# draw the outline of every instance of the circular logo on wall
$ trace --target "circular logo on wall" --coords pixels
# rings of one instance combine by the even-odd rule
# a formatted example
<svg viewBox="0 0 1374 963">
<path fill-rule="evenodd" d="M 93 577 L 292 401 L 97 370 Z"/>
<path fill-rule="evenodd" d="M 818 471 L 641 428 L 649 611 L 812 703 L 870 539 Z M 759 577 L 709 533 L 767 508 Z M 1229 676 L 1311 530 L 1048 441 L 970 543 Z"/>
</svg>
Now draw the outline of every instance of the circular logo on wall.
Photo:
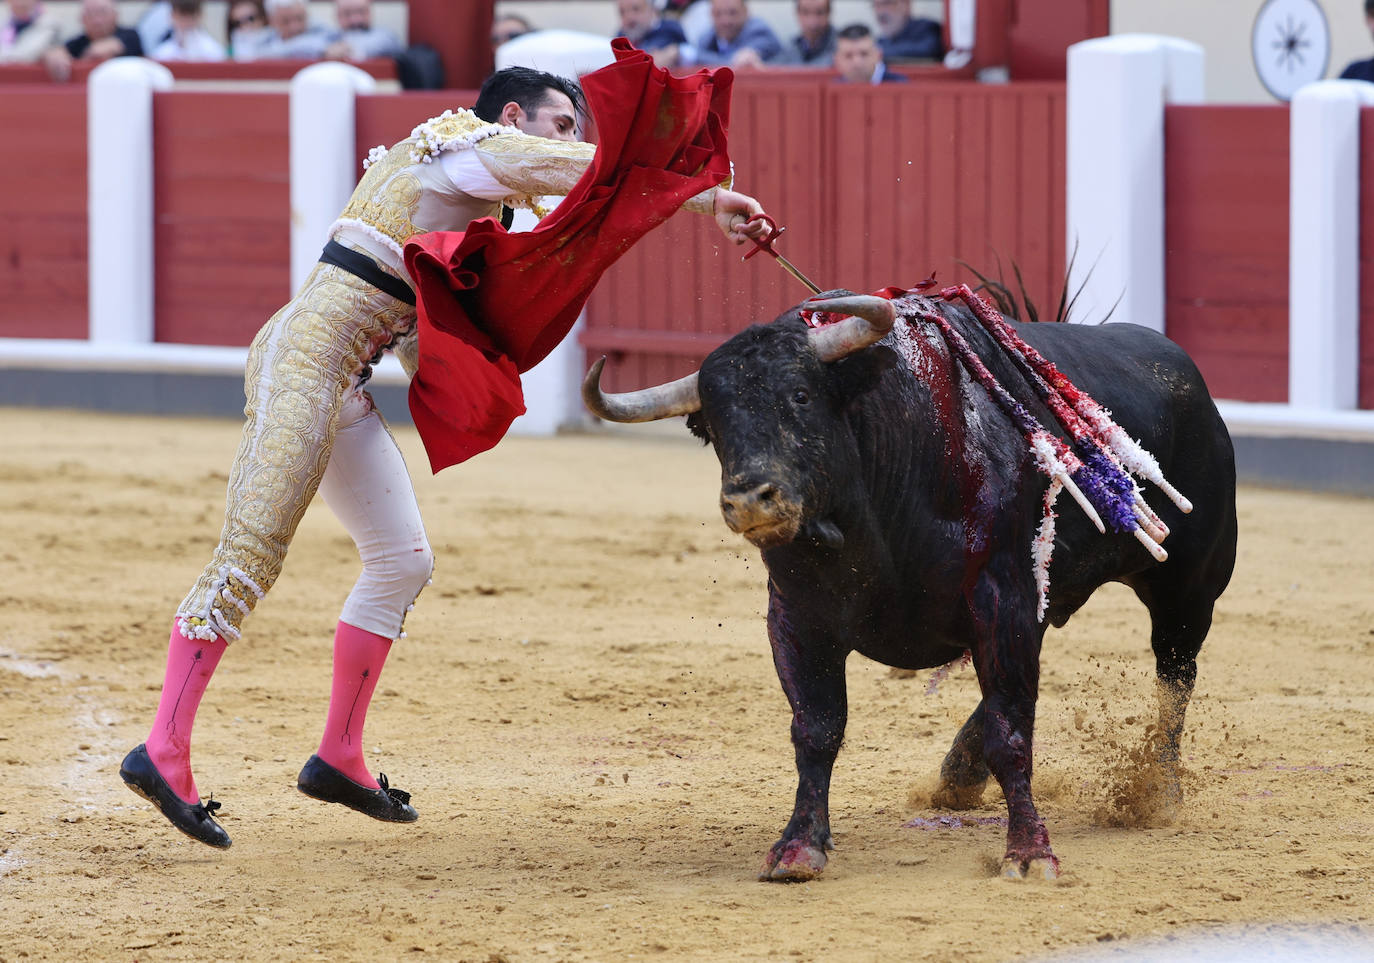
<svg viewBox="0 0 1374 963">
<path fill-rule="evenodd" d="M 1330 50 L 1329 27 L 1323 10 L 1316 0 L 1266 0 L 1256 17 L 1252 33 L 1252 56 L 1256 71 L 1265 88 L 1277 99 L 1287 102 L 1300 87 L 1324 77 L 1328 66 Z"/>
</svg>

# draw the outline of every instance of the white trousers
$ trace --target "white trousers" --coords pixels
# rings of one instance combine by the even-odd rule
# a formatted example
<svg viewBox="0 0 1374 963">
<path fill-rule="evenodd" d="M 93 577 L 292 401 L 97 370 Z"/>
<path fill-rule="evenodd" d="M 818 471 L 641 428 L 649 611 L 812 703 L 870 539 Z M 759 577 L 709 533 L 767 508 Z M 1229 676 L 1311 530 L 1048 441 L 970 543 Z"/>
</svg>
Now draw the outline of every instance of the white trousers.
<svg viewBox="0 0 1374 963">
<path fill-rule="evenodd" d="M 342 610 L 341 621 L 392 639 L 404 636 L 401 628 L 406 614 L 433 573 L 433 553 L 427 540 L 411 480 L 398 446 L 365 394 L 355 388 L 343 400 L 330 460 L 319 485 L 319 493 L 355 542 L 364 567 Z"/>
</svg>

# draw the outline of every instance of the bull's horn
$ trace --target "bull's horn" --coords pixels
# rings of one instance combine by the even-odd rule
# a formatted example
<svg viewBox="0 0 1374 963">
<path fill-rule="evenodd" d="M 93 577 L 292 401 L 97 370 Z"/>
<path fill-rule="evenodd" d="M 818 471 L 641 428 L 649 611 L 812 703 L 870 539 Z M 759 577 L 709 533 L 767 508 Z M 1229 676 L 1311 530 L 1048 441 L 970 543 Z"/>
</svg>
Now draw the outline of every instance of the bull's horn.
<svg viewBox="0 0 1374 963">
<path fill-rule="evenodd" d="M 587 408 L 603 420 L 619 423 L 635 423 L 652 421 L 695 412 L 701 407 L 697 384 L 698 376 L 697 371 L 675 381 L 627 393 L 602 393 L 599 382 L 606 358 L 602 357 L 595 362 L 582 382 L 582 397 Z"/>
<path fill-rule="evenodd" d="M 891 330 L 895 322 L 895 310 L 890 300 L 872 295 L 856 295 L 805 302 L 803 310 L 816 310 L 849 315 L 843 321 L 808 331 L 810 342 L 819 359 L 827 362 L 836 360 L 878 341 Z"/>
</svg>

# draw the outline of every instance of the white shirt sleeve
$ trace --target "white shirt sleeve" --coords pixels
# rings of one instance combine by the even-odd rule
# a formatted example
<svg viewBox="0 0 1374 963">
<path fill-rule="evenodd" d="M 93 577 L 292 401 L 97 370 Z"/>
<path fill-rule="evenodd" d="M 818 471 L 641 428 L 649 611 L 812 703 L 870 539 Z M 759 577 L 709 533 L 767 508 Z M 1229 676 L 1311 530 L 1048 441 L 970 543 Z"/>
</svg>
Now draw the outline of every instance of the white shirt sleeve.
<svg viewBox="0 0 1374 963">
<path fill-rule="evenodd" d="M 499 201 L 515 193 L 511 188 L 500 183 L 486 168 L 473 150 L 451 150 L 440 153 L 440 161 L 446 174 L 457 189 L 468 195 L 490 201 Z"/>
</svg>

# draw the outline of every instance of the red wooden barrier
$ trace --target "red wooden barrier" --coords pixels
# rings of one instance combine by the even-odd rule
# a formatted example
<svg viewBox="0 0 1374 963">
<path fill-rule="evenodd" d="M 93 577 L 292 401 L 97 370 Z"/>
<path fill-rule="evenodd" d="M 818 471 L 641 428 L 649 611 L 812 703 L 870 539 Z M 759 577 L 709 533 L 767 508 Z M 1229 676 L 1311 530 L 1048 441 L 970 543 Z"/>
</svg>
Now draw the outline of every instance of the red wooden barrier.
<svg viewBox="0 0 1374 963">
<path fill-rule="evenodd" d="M 288 81 L 298 72 L 315 61 L 291 59 L 244 62 L 168 62 L 163 64 L 178 81 L 222 81 L 263 80 Z M 46 68 L 36 64 L 0 64 L 0 84 L 51 84 Z M 395 80 L 399 77 L 395 62 L 389 58 L 374 58 L 352 64 L 380 80 Z M 99 65 L 77 61 L 72 66 L 71 84 L 83 85 L 91 71 Z"/>
<path fill-rule="evenodd" d="M 0 86 L 0 127 L 7 158 L 0 166 L 0 308 L 0 337 L 84 338 L 88 333 L 86 100 L 84 87 Z"/>
<path fill-rule="evenodd" d="M 1063 275 L 1063 87 L 1057 84 L 971 85 L 936 82 L 854 89 L 816 77 L 740 77 L 730 126 L 739 187 L 760 197 L 787 229 L 778 248 L 821 285 L 869 290 L 888 284 L 910 284 L 935 269 L 942 280 L 970 279 L 956 259 L 1010 276 L 1014 259 L 1042 312 L 1051 309 Z M 1281 107 L 1171 107 L 1166 113 L 1166 308 L 1169 333 L 1196 358 L 1216 396 L 1282 402 L 1287 384 L 1287 110 Z M 156 95 L 157 337 L 161 341 L 242 345 L 289 295 L 288 103 L 284 93 L 173 92 Z M 590 302 L 587 351 L 615 356 L 607 382 L 619 389 L 681 375 L 744 323 L 770 318 L 807 295 L 803 287 L 761 256 L 744 263 L 707 217 L 680 214 L 626 255 L 607 275 Z M 32 163 L 0 165 L 0 336 L 82 338 L 87 327 L 85 94 L 83 87 L 0 87 L 0 129 L 40 151 Z M 471 90 L 360 97 L 357 152 L 404 137 L 419 120 L 473 99 Z M 1365 243 L 1361 260 L 1360 405 L 1374 409 L 1374 243 Z M 1374 183 L 1374 110 L 1364 111 L 1361 138 L 1366 184 Z M 1360 222 L 1364 239 L 1374 238 L 1374 190 L 1361 191 Z"/>
<path fill-rule="evenodd" d="M 1245 401 L 1283 402 L 1287 400 L 1288 356 L 1289 111 L 1284 106 L 1169 106 L 1165 114 L 1166 332 L 1195 359 L 1214 396 Z"/>
<path fill-rule="evenodd" d="M 446 86 L 458 88 L 476 88 L 495 66 L 489 39 L 494 7 L 492 0 L 408 0 L 409 43 L 430 45 L 439 53 L 444 69 Z"/>
<path fill-rule="evenodd" d="M 1104 36 L 1109 33 L 1110 5 L 1106 0 L 1012 0 L 1007 23 L 1010 76 L 1016 80 L 1063 80 L 1066 75 L 1066 47 L 1085 39 Z M 978 5 L 979 21 L 988 15 L 982 3 Z"/>
<path fill-rule="evenodd" d="M 1358 404 L 1360 408 L 1374 409 L 1374 108 L 1365 108 L 1361 111 L 1360 134 L 1360 156 L 1362 166 L 1360 196 L 1360 302 L 1359 375 Z"/>
<path fill-rule="evenodd" d="M 156 248 L 155 259 L 156 341 L 222 345 L 246 345 L 256 331 L 290 296 L 288 96 L 284 93 L 216 93 L 171 91 L 154 97 Z"/>
<path fill-rule="evenodd" d="M 1000 256 L 1004 276 L 1011 281 L 1013 261 L 1020 266 L 1036 306 L 1050 309 L 1063 275 L 1064 92 L 1061 84 L 976 85 L 935 81 L 871 88 L 842 85 L 814 75 L 783 78 L 751 75 L 738 78 L 732 108 L 731 141 L 739 188 L 757 196 L 787 230 L 777 248 L 822 288 L 842 287 L 865 292 L 892 284 L 911 285 L 935 271 L 941 280 L 975 279 L 957 263 L 961 259 L 994 276 Z M 607 273 L 590 302 L 583 342 L 591 355 L 612 354 L 605 383 L 618 389 L 682 375 L 730 334 L 752 322 L 768 320 L 809 293 L 762 254 L 741 265 L 741 251 L 725 242 L 708 218 L 679 214 L 632 250 Z"/>
</svg>

